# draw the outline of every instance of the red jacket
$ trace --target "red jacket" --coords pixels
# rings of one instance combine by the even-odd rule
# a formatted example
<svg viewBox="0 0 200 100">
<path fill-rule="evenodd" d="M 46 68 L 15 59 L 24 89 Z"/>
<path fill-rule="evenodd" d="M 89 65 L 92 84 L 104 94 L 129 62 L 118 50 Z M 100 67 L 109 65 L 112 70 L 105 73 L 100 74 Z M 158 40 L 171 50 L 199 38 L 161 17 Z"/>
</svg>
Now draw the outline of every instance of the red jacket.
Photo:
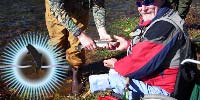
<svg viewBox="0 0 200 100">
<path fill-rule="evenodd" d="M 125 57 L 119 60 L 114 64 L 114 68 L 117 72 L 123 76 L 124 76 L 136 79 L 141 80 L 146 83 L 153 86 L 158 86 L 164 89 L 170 93 L 172 93 L 173 92 L 175 83 L 180 61 L 180 54 L 179 49 L 180 51 L 180 45 L 179 45 L 182 41 L 181 34 L 182 36 L 181 32 L 176 32 L 174 31 L 175 29 L 174 25 L 168 22 L 164 21 L 159 21 L 150 27 L 146 32 L 143 40 L 132 47 L 132 53 Z M 144 30 L 144 27 L 139 27 Z M 149 25 L 146 22 L 145 25 Z"/>
</svg>

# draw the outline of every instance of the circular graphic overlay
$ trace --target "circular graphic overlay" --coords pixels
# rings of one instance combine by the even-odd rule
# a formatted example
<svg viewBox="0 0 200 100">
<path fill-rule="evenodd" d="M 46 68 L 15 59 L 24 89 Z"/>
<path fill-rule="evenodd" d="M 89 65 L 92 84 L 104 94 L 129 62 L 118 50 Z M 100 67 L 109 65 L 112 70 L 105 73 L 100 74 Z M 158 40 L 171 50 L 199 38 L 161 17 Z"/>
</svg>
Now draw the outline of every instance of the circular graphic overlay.
<svg viewBox="0 0 200 100">
<path fill-rule="evenodd" d="M 62 51 L 62 49 L 57 47 L 58 46 L 49 45 L 48 42 L 48 36 L 43 33 L 28 33 L 24 35 L 21 35 L 10 42 L 4 50 L 2 54 L 2 59 L 0 63 L 4 65 L 0 67 L 2 74 L 1 72 L 1 77 L 9 89 L 11 91 L 15 93 L 21 97 L 28 99 L 40 99 L 48 97 L 50 95 L 56 91 L 62 84 L 65 78 L 66 71 L 69 67 L 65 60 L 65 56 Z"/>
</svg>

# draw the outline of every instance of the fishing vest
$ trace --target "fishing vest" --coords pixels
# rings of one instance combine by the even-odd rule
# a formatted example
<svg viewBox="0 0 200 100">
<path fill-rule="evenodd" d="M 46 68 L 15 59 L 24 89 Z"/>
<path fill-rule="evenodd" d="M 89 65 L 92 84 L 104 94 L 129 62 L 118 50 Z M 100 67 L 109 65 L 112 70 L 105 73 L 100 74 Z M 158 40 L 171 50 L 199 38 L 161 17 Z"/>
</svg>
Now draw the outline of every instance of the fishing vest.
<svg viewBox="0 0 200 100">
<path fill-rule="evenodd" d="M 131 54 L 132 52 L 132 47 L 138 43 L 143 41 L 148 40 L 145 37 L 146 32 L 156 23 L 160 21 L 165 21 L 170 23 L 175 27 L 175 31 L 174 29 L 173 33 L 169 33 L 172 37 L 177 33 L 181 33 L 179 38 L 184 38 L 183 41 L 180 42 L 182 43 L 174 44 L 174 46 L 179 46 L 176 48 L 180 48 L 176 53 L 174 57 L 173 59 L 172 57 L 172 62 L 176 64 L 171 64 L 170 62 L 170 66 L 179 65 L 181 61 L 187 58 L 189 58 L 190 54 L 191 54 L 190 49 L 190 41 L 189 37 L 187 33 L 184 29 L 184 23 L 185 23 L 183 19 L 179 16 L 178 12 L 171 9 L 164 15 L 160 18 L 159 18 L 154 21 L 147 27 L 141 29 L 141 28 L 136 29 L 132 34 L 133 38 L 132 37 L 131 43 L 127 50 L 127 55 Z M 166 41 L 163 41 L 167 43 L 170 42 L 170 36 L 169 39 L 166 39 Z M 162 58 L 165 58 L 169 55 L 166 55 L 166 56 Z M 168 52 L 170 51 L 171 52 L 169 49 Z"/>
</svg>

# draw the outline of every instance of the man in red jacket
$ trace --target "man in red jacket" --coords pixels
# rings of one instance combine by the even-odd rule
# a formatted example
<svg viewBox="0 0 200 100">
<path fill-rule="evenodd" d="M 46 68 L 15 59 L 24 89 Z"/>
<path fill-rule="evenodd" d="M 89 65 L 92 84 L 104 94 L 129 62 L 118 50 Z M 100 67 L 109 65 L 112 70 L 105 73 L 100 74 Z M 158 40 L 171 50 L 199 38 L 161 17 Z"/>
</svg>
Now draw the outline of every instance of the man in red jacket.
<svg viewBox="0 0 200 100">
<path fill-rule="evenodd" d="M 184 22 L 178 14 L 166 4 L 165 0 L 137 0 L 136 5 L 137 3 L 139 13 L 141 14 L 139 24 L 136 28 L 135 31 L 130 34 L 133 38 L 130 42 L 121 37 L 115 36 L 113 37 L 119 42 L 119 46 L 115 50 L 120 50 L 127 49 L 127 56 L 121 59 L 112 58 L 104 61 L 104 66 L 105 66 L 111 69 L 108 74 L 98 75 L 95 76 L 93 75 L 89 77 L 90 85 L 90 90 L 93 92 L 103 90 L 110 88 L 117 93 L 124 94 L 124 88 L 128 87 L 129 93 L 129 100 L 137 96 L 141 96 L 145 94 L 160 94 L 169 96 L 174 90 L 175 83 L 177 74 L 179 68 L 180 60 L 180 51 L 184 45 L 184 38 L 183 24 Z M 170 18 L 174 18 L 180 22 L 180 25 L 177 25 L 168 21 L 167 19 L 172 19 Z M 126 85 L 125 77 L 129 77 L 129 86 Z"/>
</svg>

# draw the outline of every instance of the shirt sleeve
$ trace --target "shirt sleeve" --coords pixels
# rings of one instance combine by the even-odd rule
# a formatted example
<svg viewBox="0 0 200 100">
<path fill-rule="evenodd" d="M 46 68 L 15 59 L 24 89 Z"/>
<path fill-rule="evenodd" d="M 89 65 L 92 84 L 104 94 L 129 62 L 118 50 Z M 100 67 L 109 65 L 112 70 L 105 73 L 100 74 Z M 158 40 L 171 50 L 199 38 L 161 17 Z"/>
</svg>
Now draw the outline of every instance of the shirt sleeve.
<svg viewBox="0 0 200 100">
<path fill-rule="evenodd" d="M 165 47 L 163 45 L 154 43 L 149 41 L 144 41 L 146 42 L 141 42 L 136 45 L 132 48 L 132 54 L 130 54 L 127 56 L 117 61 L 114 65 L 114 69 L 118 72 L 123 76 L 129 76 L 129 74 L 136 73 L 140 71 L 140 73 L 142 73 L 142 75 L 146 76 L 147 73 L 146 72 L 145 74 L 146 70 L 142 70 L 142 72 L 140 70 L 144 68 L 149 69 L 153 68 L 153 66 L 154 68 L 153 63 L 151 67 L 148 63 L 149 62 Z M 136 78 L 135 76 L 134 78 Z"/>
<path fill-rule="evenodd" d="M 96 25 L 97 29 L 104 27 L 105 27 L 105 11 L 104 4 L 104 0 L 94 0 L 94 4 L 92 8 L 93 12 L 94 21 Z"/>
<path fill-rule="evenodd" d="M 76 36 L 80 35 L 81 31 L 79 28 L 72 19 L 69 15 L 67 11 L 66 10 L 65 8 L 64 10 L 64 0 L 49 0 L 50 8 L 52 13 L 59 22 L 65 27 L 66 27 L 67 30 L 73 33 L 74 36 Z"/>
</svg>

